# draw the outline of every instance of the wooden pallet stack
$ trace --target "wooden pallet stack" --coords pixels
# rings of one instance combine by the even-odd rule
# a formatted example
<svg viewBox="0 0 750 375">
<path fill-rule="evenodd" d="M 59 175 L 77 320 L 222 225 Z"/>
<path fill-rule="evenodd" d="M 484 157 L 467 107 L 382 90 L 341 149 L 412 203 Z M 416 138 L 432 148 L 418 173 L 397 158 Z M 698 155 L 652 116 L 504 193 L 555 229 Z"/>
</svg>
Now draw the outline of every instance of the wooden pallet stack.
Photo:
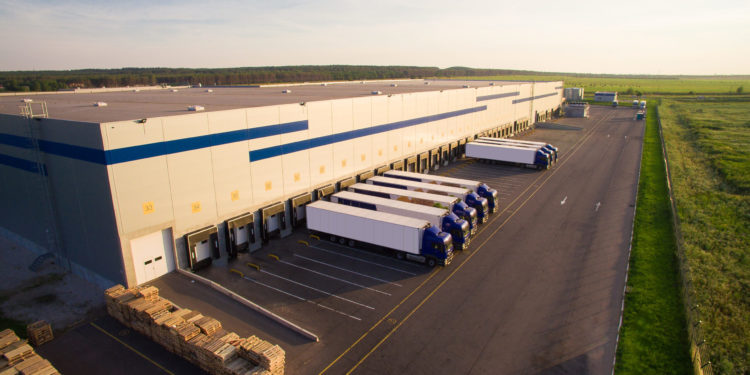
<svg viewBox="0 0 750 375">
<path fill-rule="evenodd" d="M 37 347 L 53 339 L 53 333 L 50 325 L 48 322 L 41 320 L 28 325 L 27 328 L 27 336 L 30 342 L 33 346 Z"/>
<path fill-rule="evenodd" d="M 277 345 L 273 345 L 254 336 L 243 340 L 235 333 L 224 330 L 218 320 L 189 309 L 178 309 L 168 300 L 159 297 L 157 287 L 134 288 L 128 289 L 118 285 L 105 290 L 105 299 L 108 313 L 125 325 L 151 338 L 171 352 L 177 354 L 212 374 L 225 375 L 280 375 L 284 373 L 284 351 Z"/>
<path fill-rule="evenodd" d="M 27 344 L 25 340 L 20 340 L 16 334 L 11 329 L 6 329 L 0 332 L 0 375 L 59 375 L 59 372 L 53 367 L 51 363 L 35 353 L 32 347 Z"/>
</svg>

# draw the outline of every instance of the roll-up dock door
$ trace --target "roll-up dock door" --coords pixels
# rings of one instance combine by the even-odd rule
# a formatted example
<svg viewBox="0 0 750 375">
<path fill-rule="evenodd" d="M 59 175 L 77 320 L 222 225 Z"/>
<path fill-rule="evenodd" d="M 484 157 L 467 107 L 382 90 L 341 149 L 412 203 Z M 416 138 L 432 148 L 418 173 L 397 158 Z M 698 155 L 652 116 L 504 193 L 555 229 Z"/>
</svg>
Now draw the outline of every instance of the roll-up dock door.
<svg viewBox="0 0 750 375">
<path fill-rule="evenodd" d="M 387 164 L 376 169 L 375 174 L 379 176 L 382 176 L 384 172 L 385 172 L 391 169 Z"/>
<path fill-rule="evenodd" d="M 447 166 L 450 160 L 450 146 L 451 145 L 447 144 L 440 147 L 440 151 L 441 159 L 443 165 Z"/>
<path fill-rule="evenodd" d="M 429 162 L 430 159 L 429 152 L 425 152 L 419 155 L 418 172 L 419 173 L 426 173 L 428 172 L 430 167 Z"/>
<path fill-rule="evenodd" d="M 470 140 L 467 138 L 459 140 L 458 153 L 458 157 L 460 158 L 464 156 L 465 154 L 466 143 Z"/>
<path fill-rule="evenodd" d="M 459 146 L 459 142 L 458 141 L 451 143 L 449 146 L 449 157 L 450 161 L 456 161 L 459 157 L 459 149 L 458 151 Z"/>
<path fill-rule="evenodd" d="M 403 171 L 404 167 L 404 161 L 402 160 L 401 160 L 391 163 L 391 170 L 394 170 Z"/>
<path fill-rule="evenodd" d="M 246 213 L 230 219 L 226 221 L 227 250 L 229 254 L 230 259 L 236 258 L 238 252 L 247 252 L 252 245 L 256 243 L 255 224 L 255 217 L 254 213 Z"/>
<path fill-rule="evenodd" d="M 210 265 L 213 259 L 217 259 L 220 257 L 218 239 L 218 230 L 216 226 L 210 226 L 197 231 L 192 232 L 185 235 L 185 242 L 187 245 L 188 259 L 190 268 L 195 271 Z"/>
<path fill-rule="evenodd" d="M 371 171 L 367 171 L 369 172 L 365 172 L 358 175 L 357 178 L 359 182 L 364 182 L 371 177 L 375 176 L 373 175 L 375 174 Z"/>
<path fill-rule="evenodd" d="M 281 235 L 281 232 L 286 229 L 285 206 L 285 202 L 280 202 L 261 209 L 261 218 L 262 222 L 261 231 L 261 238 L 263 243 L 267 243 L 271 236 L 278 234 Z"/>
<path fill-rule="evenodd" d="M 329 196 L 331 195 L 335 192 L 335 188 L 334 185 L 326 185 L 326 186 L 316 189 L 316 200 L 328 200 Z"/>
<path fill-rule="evenodd" d="M 337 182 L 337 191 L 345 191 L 348 187 L 353 185 L 357 183 L 357 179 L 355 177 L 351 177 Z"/>
<path fill-rule="evenodd" d="M 312 201 L 312 193 L 308 192 L 295 197 L 290 200 L 292 213 L 291 222 L 293 228 L 298 226 L 301 222 L 305 220 L 306 216 L 306 210 L 305 206 Z"/>
<path fill-rule="evenodd" d="M 417 170 L 418 164 L 418 160 L 417 156 L 413 156 L 406 159 L 405 163 L 406 161 L 405 171 L 412 172 L 416 172 Z"/>
</svg>

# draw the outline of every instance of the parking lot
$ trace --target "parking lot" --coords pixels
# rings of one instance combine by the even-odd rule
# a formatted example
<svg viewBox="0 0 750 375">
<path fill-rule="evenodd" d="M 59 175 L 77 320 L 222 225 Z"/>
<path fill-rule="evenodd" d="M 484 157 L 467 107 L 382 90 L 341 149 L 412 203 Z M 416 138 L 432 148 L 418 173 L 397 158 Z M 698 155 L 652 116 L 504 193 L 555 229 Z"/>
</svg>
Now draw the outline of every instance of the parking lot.
<svg viewBox="0 0 750 375">
<path fill-rule="evenodd" d="M 423 265 L 310 237 L 303 228 L 285 239 L 275 239 L 257 253 L 242 255 L 227 268 L 214 266 L 199 273 L 317 335 L 321 341 L 313 342 L 175 272 L 153 282 L 167 299 L 221 320 L 225 327 L 242 335 L 254 334 L 280 345 L 287 351 L 287 373 L 489 373 L 609 373 L 612 366 L 626 270 L 644 122 L 633 120 L 633 109 L 592 107 L 590 119 L 565 119 L 542 124 L 521 139 L 545 141 L 559 147 L 559 161 L 545 172 L 464 159 L 433 172 L 444 176 L 481 180 L 499 191 L 499 210 L 479 230 L 468 250 L 457 252 L 452 265 L 431 269 Z"/>
</svg>

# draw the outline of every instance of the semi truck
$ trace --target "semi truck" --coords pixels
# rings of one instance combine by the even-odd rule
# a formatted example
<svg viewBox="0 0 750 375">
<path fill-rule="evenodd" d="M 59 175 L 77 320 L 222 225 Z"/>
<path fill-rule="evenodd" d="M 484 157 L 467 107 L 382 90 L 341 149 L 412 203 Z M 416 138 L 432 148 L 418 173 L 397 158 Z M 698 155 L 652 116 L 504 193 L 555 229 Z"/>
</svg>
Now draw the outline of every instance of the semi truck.
<svg viewBox="0 0 750 375">
<path fill-rule="evenodd" d="M 445 208 L 468 222 L 472 237 L 477 231 L 477 211 L 460 200 L 460 198 L 443 195 L 426 193 L 402 189 L 375 185 L 363 183 L 358 183 L 349 187 L 348 190 L 353 192 L 375 196 L 429 206 Z"/>
<path fill-rule="evenodd" d="M 455 249 L 462 250 L 468 248 L 471 236 L 468 222 L 445 208 L 434 207 L 384 198 L 366 194 L 362 194 L 348 191 L 341 191 L 331 196 L 331 202 L 356 207 L 403 216 L 412 217 L 427 220 L 442 231 L 451 234 Z"/>
<path fill-rule="evenodd" d="M 525 148 L 516 146 L 489 143 L 480 141 L 474 141 L 466 144 L 466 156 L 479 159 L 488 160 L 518 165 L 539 169 L 549 169 L 550 165 L 550 155 L 542 150 L 538 149 Z"/>
<path fill-rule="evenodd" d="M 476 139 L 479 141 L 494 142 L 504 144 L 532 146 L 536 146 L 540 147 L 548 153 L 551 154 L 551 161 L 556 164 L 558 156 L 558 148 L 548 143 L 542 142 L 523 140 L 509 139 L 499 138 L 485 137 L 481 137 Z"/>
<path fill-rule="evenodd" d="M 408 259 L 421 262 L 433 267 L 438 264 L 445 266 L 449 265 L 453 258 L 453 247 L 451 235 L 441 231 L 426 220 L 402 216 L 360 208 L 347 206 L 322 200 L 319 200 L 307 205 L 306 209 L 308 230 L 322 238 L 326 237 L 333 241 L 351 246 L 374 247 L 391 252 L 399 259 Z"/>
<path fill-rule="evenodd" d="M 419 182 L 436 184 L 446 186 L 466 188 L 472 190 L 481 197 L 487 199 L 490 212 L 496 212 L 498 209 L 498 194 L 497 190 L 491 188 L 485 183 L 478 181 L 426 174 L 395 170 L 391 170 L 384 173 L 383 176 L 393 178 L 397 178 Z"/>
<path fill-rule="evenodd" d="M 420 182 L 381 176 L 374 176 L 367 179 L 366 183 L 377 185 L 434 194 L 446 195 L 461 198 L 468 206 L 477 210 L 477 217 L 479 222 L 483 223 L 487 221 L 489 217 L 489 205 L 488 200 L 479 196 L 471 190 L 467 188 L 455 187 Z"/>
</svg>

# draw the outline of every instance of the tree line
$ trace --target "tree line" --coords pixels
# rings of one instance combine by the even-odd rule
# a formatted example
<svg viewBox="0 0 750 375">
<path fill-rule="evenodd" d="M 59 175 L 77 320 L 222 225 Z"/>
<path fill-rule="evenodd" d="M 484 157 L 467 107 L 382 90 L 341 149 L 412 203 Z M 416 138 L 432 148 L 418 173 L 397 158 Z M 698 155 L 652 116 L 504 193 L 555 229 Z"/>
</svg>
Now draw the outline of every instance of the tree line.
<svg viewBox="0 0 750 375">
<path fill-rule="evenodd" d="M 0 91 L 54 91 L 64 89 L 137 86 L 148 85 L 231 85 L 355 80 L 435 78 L 466 77 L 532 73 L 527 71 L 492 69 L 478 69 L 462 67 L 454 67 L 442 69 L 434 67 L 398 66 L 365 66 L 331 65 L 329 66 L 282 66 L 204 69 L 176 68 L 134 68 L 108 69 L 90 69 L 59 71 L 12 71 L 0 72 Z"/>
</svg>

